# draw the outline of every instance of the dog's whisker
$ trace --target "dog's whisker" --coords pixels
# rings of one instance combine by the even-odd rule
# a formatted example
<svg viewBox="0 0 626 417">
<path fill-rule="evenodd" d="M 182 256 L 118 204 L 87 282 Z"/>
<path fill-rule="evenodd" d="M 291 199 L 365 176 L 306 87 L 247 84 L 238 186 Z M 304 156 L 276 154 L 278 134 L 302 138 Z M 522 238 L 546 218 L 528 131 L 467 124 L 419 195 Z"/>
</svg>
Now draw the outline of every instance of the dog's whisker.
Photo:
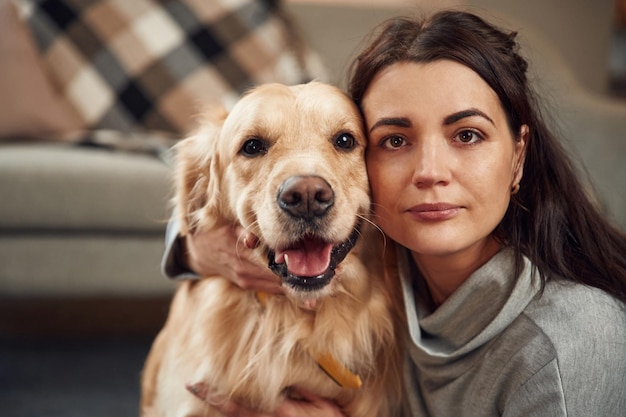
<svg viewBox="0 0 626 417">
<path fill-rule="evenodd" d="M 367 216 L 361 215 L 360 214 L 356 216 L 361 219 L 367 223 L 373 226 L 374 229 L 382 236 L 383 240 L 383 249 L 386 250 L 387 246 L 387 238 L 383 230 L 375 223 L 369 218 Z M 359 231 L 359 235 L 361 234 Z"/>
<path fill-rule="evenodd" d="M 358 218 L 371 225 L 378 230 L 382 232 L 382 229 L 379 227 L 367 216 L 359 214 L 357 214 L 357 218 Z"/>
</svg>

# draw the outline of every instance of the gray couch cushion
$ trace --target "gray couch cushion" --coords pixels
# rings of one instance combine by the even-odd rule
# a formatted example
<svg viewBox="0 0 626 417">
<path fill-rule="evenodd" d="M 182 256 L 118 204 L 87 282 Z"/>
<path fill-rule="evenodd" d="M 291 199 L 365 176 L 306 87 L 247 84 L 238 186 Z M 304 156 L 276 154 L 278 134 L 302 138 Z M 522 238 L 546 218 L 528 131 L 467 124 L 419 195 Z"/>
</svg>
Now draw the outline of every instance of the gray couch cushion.
<svg viewBox="0 0 626 417">
<path fill-rule="evenodd" d="M 0 188 L 2 192 L 2 202 L 0 206 L 0 230 L 11 231 L 59 231 L 70 230 L 86 232 L 105 231 L 112 233 L 121 232 L 163 232 L 170 211 L 168 201 L 171 187 L 169 166 L 153 156 L 58 144 L 2 144 L 0 148 Z"/>
<path fill-rule="evenodd" d="M 170 294 L 176 287 L 176 283 L 163 277 L 160 272 L 159 265 L 164 246 L 164 235 L 155 235 L 67 234 L 16 235 L 1 233 L 0 238 L 0 297 L 7 297 L 112 297 L 149 297 Z"/>
</svg>

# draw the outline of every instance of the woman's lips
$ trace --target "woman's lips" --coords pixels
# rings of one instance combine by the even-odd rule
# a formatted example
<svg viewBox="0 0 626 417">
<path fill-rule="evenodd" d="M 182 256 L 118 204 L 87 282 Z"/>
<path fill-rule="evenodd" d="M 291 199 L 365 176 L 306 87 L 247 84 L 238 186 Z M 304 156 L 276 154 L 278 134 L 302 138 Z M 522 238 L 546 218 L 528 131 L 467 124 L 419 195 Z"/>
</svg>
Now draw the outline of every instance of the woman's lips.
<svg viewBox="0 0 626 417">
<path fill-rule="evenodd" d="M 430 204 L 422 204 L 409 208 L 407 211 L 415 218 L 422 221 L 441 221 L 450 219 L 457 215 L 462 208 L 461 206 L 445 203 L 434 203 Z"/>
</svg>

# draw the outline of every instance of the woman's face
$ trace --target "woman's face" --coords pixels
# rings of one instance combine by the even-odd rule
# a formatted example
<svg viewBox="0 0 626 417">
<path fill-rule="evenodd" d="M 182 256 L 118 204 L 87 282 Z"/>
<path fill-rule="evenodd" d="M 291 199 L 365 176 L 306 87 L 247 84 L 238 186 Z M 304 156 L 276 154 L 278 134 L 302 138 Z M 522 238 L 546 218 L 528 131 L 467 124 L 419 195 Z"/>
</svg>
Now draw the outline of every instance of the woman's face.
<svg viewBox="0 0 626 417">
<path fill-rule="evenodd" d="M 468 254 L 485 247 L 491 234 L 503 217 L 510 201 L 511 189 L 521 178 L 527 126 L 522 126 L 521 141 L 515 141 L 496 93 L 471 69 L 453 61 L 442 60 L 424 64 L 401 62 L 386 68 L 376 75 L 363 98 L 362 105 L 369 139 L 366 159 L 373 196 L 376 221 L 389 236 L 414 252 L 416 256 L 443 256 Z"/>
</svg>

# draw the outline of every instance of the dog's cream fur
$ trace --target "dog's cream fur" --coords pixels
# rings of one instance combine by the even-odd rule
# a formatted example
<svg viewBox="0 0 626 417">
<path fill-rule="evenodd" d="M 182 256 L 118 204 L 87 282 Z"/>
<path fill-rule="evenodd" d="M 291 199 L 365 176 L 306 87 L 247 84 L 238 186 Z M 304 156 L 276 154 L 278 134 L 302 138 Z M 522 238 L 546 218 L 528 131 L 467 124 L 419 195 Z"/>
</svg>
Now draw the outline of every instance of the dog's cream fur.
<svg viewBox="0 0 626 417">
<path fill-rule="evenodd" d="M 396 311 L 399 300 L 394 284 L 386 274 L 384 264 L 392 265 L 393 261 L 384 253 L 382 235 L 365 221 L 370 209 L 369 191 L 363 153 L 366 141 L 358 111 L 349 98 L 335 87 L 315 82 L 293 87 L 271 84 L 258 87 L 243 97 L 230 112 L 207 118 L 197 133 L 177 146 L 177 188 L 175 202 L 184 234 L 225 224 L 240 223 L 262 242 L 256 251 L 267 262 L 268 250 L 287 247 L 303 233 L 303 221 L 287 214 L 277 203 L 277 195 L 287 178 L 312 175 L 323 178 L 334 192 L 334 203 L 311 229 L 326 242 L 337 244 L 348 239 L 357 223 L 362 223 L 358 244 L 337 267 L 335 275 L 327 286 L 309 291 L 284 284 L 286 295 L 271 295 L 264 305 L 254 292 L 242 290 L 224 278 L 214 277 L 182 282 L 176 293 L 166 324 L 154 343 L 145 366 L 142 384 L 142 416 L 212 416 L 220 414 L 184 389 L 186 384 L 203 382 L 223 397 L 255 409 L 271 411 L 288 395 L 291 387 L 300 387 L 322 396 L 335 399 L 348 416 L 388 416 L 396 413 L 401 393 L 400 360 Z M 342 388 L 320 369 L 312 357 L 312 352 L 329 354 L 348 368 L 358 373 L 363 382 L 361 389 Z M 245 143 L 260 140 L 264 147 L 258 154 L 246 154 Z"/>
</svg>

